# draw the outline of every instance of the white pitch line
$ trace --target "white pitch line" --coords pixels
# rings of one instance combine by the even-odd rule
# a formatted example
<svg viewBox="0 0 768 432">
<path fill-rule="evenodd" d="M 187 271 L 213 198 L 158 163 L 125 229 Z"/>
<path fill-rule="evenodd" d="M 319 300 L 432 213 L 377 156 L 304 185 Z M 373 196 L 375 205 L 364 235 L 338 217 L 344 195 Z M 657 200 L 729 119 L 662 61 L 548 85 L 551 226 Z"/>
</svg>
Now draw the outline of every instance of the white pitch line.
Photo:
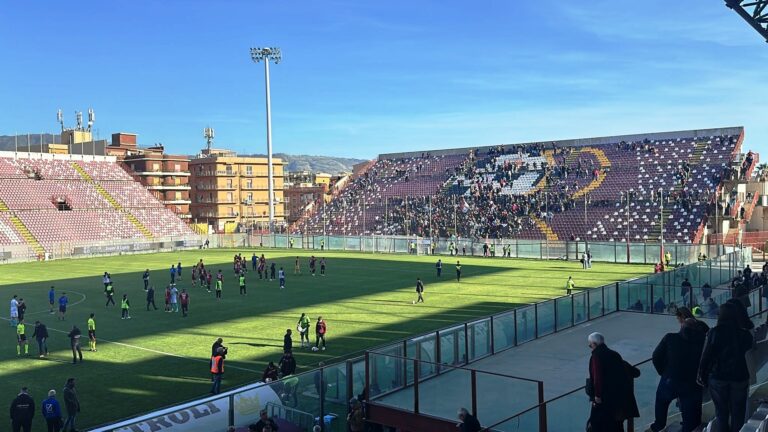
<svg viewBox="0 0 768 432">
<path fill-rule="evenodd" d="M 176 354 L 166 352 L 143 347 L 105 339 L 99 338 L 98 337 L 97 342 L 103 342 L 140 350 L 151 352 L 157 354 L 205 363 L 209 363 L 208 360 Z M 235 369 L 255 373 L 261 373 L 261 371 L 231 365 L 227 365 L 227 368 Z M 74 306 L 84 302 L 87 298 L 86 294 L 74 291 L 66 291 L 69 292 L 74 293 L 82 296 L 82 299 L 70 305 L 70 306 Z M 50 327 L 47 328 L 50 330 L 64 334 L 68 334 L 69 332 Z M 25 316 L 35 314 L 49 313 L 49 311 L 41 311 L 37 312 L 25 314 Z M 1 320 L 10 321 L 10 319 L 2 317 Z"/>
<path fill-rule="evenodd" d="M 82 298 L 78 301 L 67 305 L 68 308 L 73 307 L 86 301 L 87 297 L 85 294 L 79 292 L 73 291 L 65 291 L 67 292 L 76 294 L 81 296 Z M 40 311 L 36 312 L 26 313 L 25 316 L 41 314 L 50 314 L 50 310 L 46 310 L 48 311 Z M 54 314 L 58 313 L 58 310 L 56 306 L 54 309 Z"/>
</svg>

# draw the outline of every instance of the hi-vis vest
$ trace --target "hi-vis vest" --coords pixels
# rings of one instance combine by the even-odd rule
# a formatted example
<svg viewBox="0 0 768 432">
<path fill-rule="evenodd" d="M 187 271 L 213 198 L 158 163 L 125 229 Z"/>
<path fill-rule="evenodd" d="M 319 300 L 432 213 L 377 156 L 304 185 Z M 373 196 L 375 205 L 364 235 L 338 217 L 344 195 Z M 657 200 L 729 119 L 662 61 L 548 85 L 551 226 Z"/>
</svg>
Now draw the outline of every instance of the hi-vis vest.
<svg viewBox="0 0 768 432">
<path fill-rule="evenodd" d="M 217 374 L 224 373 L 223 360 L 221 363 L 221 369 L 219 369 L 219 362 L 222 358 L 222 356 L 214 356 L 213 358 L 212 356 L 211 369 L 211 373 L 213 374 Z"/>
<path fill-rule="evenodd" d="M 127 299 L 123 299 L 121 302 L 121 308 L 124 309 L 129 309 L 129 303 Z"/>
</svg>

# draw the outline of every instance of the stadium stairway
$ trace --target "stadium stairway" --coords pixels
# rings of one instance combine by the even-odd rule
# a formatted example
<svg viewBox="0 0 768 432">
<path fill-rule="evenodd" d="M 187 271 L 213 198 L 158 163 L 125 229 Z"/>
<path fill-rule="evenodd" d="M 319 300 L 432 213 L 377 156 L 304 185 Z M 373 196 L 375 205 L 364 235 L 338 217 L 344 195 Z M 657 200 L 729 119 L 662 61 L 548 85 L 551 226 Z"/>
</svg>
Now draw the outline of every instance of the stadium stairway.
<svg viewBox="0 0 768 432">
<path fill-rule="evenodd" d="M 132 214 L 127 210 L 105 189 L 97 182 L 76 162 L 72 162 L 72 166 L 82 178 L 85 181 L 93 185 L 99 194 L 115 209 L 121 212 L 146 238 L 153 238 L 154 236 L 151 231 Z"/>
<path fill-rule="evenodd" d="M 556 233 L 552 229 L 546 222 L 535 216 L 531 215 L 530 217 L 534 222 L 541 232 L 545 234 L 547 241 L 558 241 L 559 239 Z"/>
<path fill-rule="evenodd" d="M 15 213 L 11 212 L 7 205 L 4 201 L 0 200 L 0 212 L 8 213 L 11 222 L 16 230 L 24 240 L 32 249 L 36 255 L 40 256 L 45 254 L 45 250 L 44 248 L 23 222 Z"/>
</svg>

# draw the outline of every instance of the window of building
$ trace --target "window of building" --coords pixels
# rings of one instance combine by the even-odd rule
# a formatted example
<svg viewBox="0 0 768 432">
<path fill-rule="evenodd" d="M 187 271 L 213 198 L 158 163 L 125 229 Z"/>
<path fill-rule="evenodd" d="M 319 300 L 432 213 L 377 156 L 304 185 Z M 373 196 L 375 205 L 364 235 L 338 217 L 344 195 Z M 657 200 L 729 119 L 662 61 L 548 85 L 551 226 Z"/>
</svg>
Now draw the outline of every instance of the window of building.
<svg viewBox="0 0 768 432">
<path fill-rule="evenodd" d="M 181 171 L 181 167 L 180 164 L 176 163 L 174 167 L 175 172 L 179 172 Z"/>
<path fill-rule="evenodd" d="M 227 201 L 229 202 L 233 202 L 233 194 L 232 192 L 228 192 L 227 195 Z"/>
<path fill-rule="evenodd" d="M 233 171 L 232 167 L 231 165 L 227 165 L 225 169 L 226 169 L 226 174 L 228 175 L 232 175 Z"/>
<path fill-rule="evenodd" d="M 233 183 L 232 180 L 233 179 L 227 179 L 227 188 L 232 188 Z"/>
<path fill-rule="evenodd" d="M 155 171 L 160 171 L 160 164 L 158 163 L 153 163 L 152 166 L 152 170 Z"/>
<path fill-rule="evenodd" d="M 252 179 L 248 179 L 246 183 L 246 187 L 249 189 L 252 189 L 253 187 L 253 181 Z"/>
<path fill-rule="evenodd" d="M 247 200 L 250 202 L 254 201 L 253 200 L 253 195 L 252 193 L 248 193 L 247 196 Z"/>
<path fill-rule="evenodd" d="M 249 165 L 247 166 L 246 167 L 246 174 L 248 175 L 252 175 L 253 167 Z"/>
</svg>

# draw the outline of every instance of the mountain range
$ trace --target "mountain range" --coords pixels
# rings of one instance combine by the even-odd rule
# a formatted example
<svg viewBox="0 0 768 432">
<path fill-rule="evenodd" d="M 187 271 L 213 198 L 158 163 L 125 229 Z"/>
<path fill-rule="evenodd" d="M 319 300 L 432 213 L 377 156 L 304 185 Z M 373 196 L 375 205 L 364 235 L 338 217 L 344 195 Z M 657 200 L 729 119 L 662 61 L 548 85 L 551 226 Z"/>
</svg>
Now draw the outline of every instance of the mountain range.
<svg viewBox="0 0 768 432">
<path fill-rule="evenodd" d="M 284 167 L 285 171 L 300 171 L 321 172 L 336 175 L 343 173 L 350 173 L 354 165 L 366 160 L 331 156 L 303 155 L 293 155 L 282 153 L 277 153 L 274 156 L 283 160 L 285 164 Z M 55 138 L 58 139 L 58 136 L 53 134 L 30 134 L 29 139 L 33 149 L 40 144 L 41 140 L 44 144 L 53 143 Z M 13 151 L 16 145 L 14 136 L 6 136 L 0 135 L 0 150 Z M 26 135 L 20 135 L 18 145 L 22 146 L 26 145 L 27 138 Z M 266 156 L 264 155 L 253 155 L 256 156 Z"/>
</svg>

